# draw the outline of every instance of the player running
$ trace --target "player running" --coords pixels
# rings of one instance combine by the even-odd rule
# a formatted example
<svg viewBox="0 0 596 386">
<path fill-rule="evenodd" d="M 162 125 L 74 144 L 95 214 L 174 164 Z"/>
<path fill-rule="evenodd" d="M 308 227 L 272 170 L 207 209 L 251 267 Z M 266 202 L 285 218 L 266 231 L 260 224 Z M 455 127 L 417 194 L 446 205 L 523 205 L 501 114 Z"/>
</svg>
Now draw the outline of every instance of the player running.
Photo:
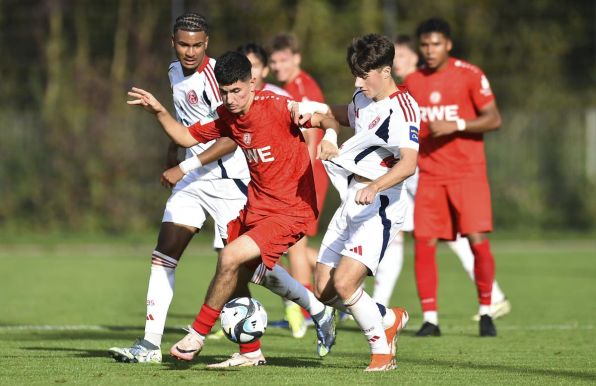
<svg viewBox="0 0 596 386">
<path fill-rule="evenodd" d="M 365 371 L 384 371 L 396 368 L 395 356 L 397 335 L 408 321 L 408 313 L 402 308 L 388 308 L 375 302 L 362 288 L 366 276 L 375 274 L 380 263 L 386 256 L 387 247 L 403 225 L 407 203 L 403 183 L 416 169 L 420 115 L 416 101 L 405 90 L 394 83 L 391 74 L 394 51 L 393 43 L 385 36 L 373 34 L 354 39 L 348 49 L 347 60 L 357 88 L 349 106 L 333 107 L 333 113 L 341 124 L 355 128 L 355 135 L 343 144 L 339 152 L 336 144 L 337 132 L 328 129 L 321 143 L 320 152 L 332 182 L 339 192 L 342 202 L 335 214 L 323 239 L 316 269 L 315 294 L 325 303 L 350 313 L 361 329 L 370 345 L 371 360 Z"/>
<path fill-rule="evenodd" d="M 245 205 L 248 190 L 249 174 L 244 155 L 240 149 L 236 151 L 236 144 L 227 137 L 201 144 L 188 148 L 188 159 L 165 172 L 161 179 L 168 185 L 175 185 L 173 192 L 167 203 L 157 246 L 153 254 L 147 301 L 147 314 L 144 338 L 129 347 L 111 347 L 109 352 L 117 361 L 160 363 L 162 358 L 160 347 L 168 310 L 173 297 L 175 272 L 178 261 L 193 235 L 199 231 L 205 219 L 205 211 L 214 218 L 216 225 L 216 246 L 223 249 L 223 243 L 227 238 L 227 224 L 235 218 Z M 172 38 L 178 61 L 171 63 L 169 72 L 177 118 L 185 126 L 195 122 L 209 121 L 222 101 L 213 71 L 215 60 L 206 56 L 208 42 L 207 25 L 202 15 L 190 13 L 177 17 Z M 283 269 L 279 268 L 256 277 L 255 281 L 282 296 L 289 296 L 306 307 L 320 313 L 325 307 L 308 291 L 287 274 Z M 320 341 L 329 340 L 328 336 L 334 334 L 333 321 L 319 323 Z M 249 296 L 248 288 L 244 286 L 237 289 L 235 296 Z M 319 354 L 325 355 L 328 350 L 324 344 L 319 343 Z M 241 344 L 240 351 L 252 350 L 252 346 Z"/>
<path fill-rule="evenodd" d="M 237 52 L 229 52 L 221 56 L 213 69 L 224 102 L 211 116 L 212 120 L 195 123 L 188 128 L 176 121 L 149 92 L 134 87 L 128 94 L 134 99 L 126 103 L 142 106 L 155 115 L 166 133 L 179 145 L 188 147 L 222 137 L 229 137 L 241 148 L 247 158 L 251 179 L 248 188 L 247 204 L 236 219 L 228 224 L 228 242 L 219 255 L 217 268 L 200 311 L 186 336 L 171 348 L 170 353 L 179 359 L 190 360 L 200 352 L 205 343 L 205 338 L 217 320 L 224 304 L 230 299 L 236 287 L 245 286 L 251 279 L 258 284 L 272 272 L 285 271 L 276 264 L 280 256 L 305 234 L 308 224 L 318 216 L 311 166 L 306 144 L 290 110 L 297 111 L 298 106 L 286 98 L 267 91 L 255 92 L 250 62 L 244 55 Z M 320 304 L 303 301 L 300 305 L 306 305 L 317 327 L 319 355 L 326 355 L 335 341 L 334 314 L 329 308 L 316 309 Z M 251 366 L 265 364 L 265 359 L 260 349 L 260 341 L 245 344 L 244 351 L 223 362 L 207 367 Z M 336 120 L 325 118 L 319 124 L 331 127 L 338 127 Z M 292 289 L 287 283 L 283 291 Z"/>
</svg>

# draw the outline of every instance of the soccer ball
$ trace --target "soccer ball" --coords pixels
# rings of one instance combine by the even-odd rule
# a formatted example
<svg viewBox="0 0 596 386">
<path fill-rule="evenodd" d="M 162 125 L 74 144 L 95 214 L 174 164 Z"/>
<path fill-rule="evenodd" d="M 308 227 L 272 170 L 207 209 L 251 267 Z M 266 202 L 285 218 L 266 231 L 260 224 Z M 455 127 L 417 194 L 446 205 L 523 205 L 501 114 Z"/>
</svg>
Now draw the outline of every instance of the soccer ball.
<svg viewBox="0 0 596 386">
<path fill-rule="evenodd" d="M 225 304 L 221 312 L 220 317 L 221 326 L 225 336 L 233 342 L 238 343 L 250 343 L 260 338 L 264 333 L 267 326 L 267 315 L 265 310 L 261 303 L 255 299 L 247 297 L 239 297 L 231 300 Z"/>
</svg>

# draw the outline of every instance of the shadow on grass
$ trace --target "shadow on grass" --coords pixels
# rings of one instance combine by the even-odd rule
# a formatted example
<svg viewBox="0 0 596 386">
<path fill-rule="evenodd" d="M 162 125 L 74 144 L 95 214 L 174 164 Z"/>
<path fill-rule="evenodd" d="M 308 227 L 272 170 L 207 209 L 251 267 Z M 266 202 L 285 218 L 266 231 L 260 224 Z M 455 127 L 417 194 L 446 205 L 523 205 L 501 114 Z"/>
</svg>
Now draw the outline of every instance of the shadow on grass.
<svg viewBox="0 0 596 386">
<path fill-rule="evenodd" d="M 481 364 L 469 362 L 461 362 L 437 360 L 434 359 L 414 360 L 401 357 L 398 362 L 418 365 L 438 367 L 444 367 L 452 369 L 463 368 L 477 370 L 490 371 L 490 370 L 521 375 L 524 374 L 535 374 L 533 375 L 561 378 L 565 378 L 577 380 L 585 380 L 596 381 L 596 373 L 590 373 L 566 370 L 553 370 L 537 368 L 511 366 L 507 365 L 491 364 Z"/>
</svg>

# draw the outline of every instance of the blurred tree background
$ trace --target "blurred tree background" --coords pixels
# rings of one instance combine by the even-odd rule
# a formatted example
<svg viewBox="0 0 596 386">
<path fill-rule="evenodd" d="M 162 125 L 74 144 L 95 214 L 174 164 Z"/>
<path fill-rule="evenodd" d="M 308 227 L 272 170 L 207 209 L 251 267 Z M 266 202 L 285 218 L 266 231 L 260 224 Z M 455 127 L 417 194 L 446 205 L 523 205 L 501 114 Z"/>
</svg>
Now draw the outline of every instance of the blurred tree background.
<svg viewBox="0 0 596 386">
<path fill-rule="evenodd" d="M 496 229 L 535 231 L 553 230 L 595 231 L 596 225 L 596 20 L 595 0 L 504 2 L 498 0 L 410 1 L 400 0 L 194 0 L 0 0 L 0 232 L 75 231 L 117 233 L 142 231 L 157 228 L 168 192 L 160 187 L 158 178 L 164 167 L 167 139 L 149 115 L 126 107 L 126 90 L 133 84 L 153 91 L 164 103 L 171 100 L 166 70 L 172 58 L 170 41 L 172 18 L 185 11 L 203 12 L 211 24 L 209 55 L 214 57 L 249 40 L 265 44 L 276 32 L 293 31 L 302 42 L 303 67 L 319 81 L 329 103 L 348 103 L 353 89 L 353 79 L 345 63 L 345 50 L 352 37 L 376 31 L 394 38 L 398 33 L 412 34 L 418 22 L 430 16 L 442 16 L 451 22 L 455 47 L 453 54 L 483 67 L 494 89 L 505 121 L 501 130 L 486 136 Z M 328 203 L 325 217 L 336 204 Z"/>
</svg>

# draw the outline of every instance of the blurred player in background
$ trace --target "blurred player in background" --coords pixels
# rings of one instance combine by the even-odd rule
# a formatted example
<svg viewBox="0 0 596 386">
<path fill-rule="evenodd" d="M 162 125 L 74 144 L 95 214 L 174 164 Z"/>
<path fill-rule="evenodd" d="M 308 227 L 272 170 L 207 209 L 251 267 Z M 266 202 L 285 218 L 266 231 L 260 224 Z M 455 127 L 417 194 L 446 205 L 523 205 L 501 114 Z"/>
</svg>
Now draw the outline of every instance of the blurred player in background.
<svg viewBox="0 0 596 386">
<path fill-rule="evenodd" d="M 342 200 L 325 234 L 318 259 L 315 287 L 317 296 L 323 301 L 351 314 L 368 341 L 371 351 L 371 362 L 365 371 L 384 371 L 394 369 L 397 333 L 407 324 L 408 314 L 403 308 L 389 309 L 373 300 L 363 289 L 364 280 L 370 275 L 375 275 L 380 262 L 394 257 L 387 254 L 387 247 L 403 225 L 407 203 L 403 189 L 403 182 L 416 171 L 420 112 L 415 101 L 404 88 L 397 87 L 391 75 L 394 52 L 394 45 L 387 37 L 373 34 L 354 39 L 348 49 L 347 60 L 355 81 L 356 90 L 349 106 L 333 106 L 333 114 L 342 125 L 355 128 L 355 135 L 343 144 L 340 151 L 337 147 L 337 132 L 328 129 L 321 143 L 320 159 L 326 160 L 325 166 Z"/>
<path fill-rule="evenodd" d="M 324 102 L 323 94 L 317 82 L 301 68 L 301 54 L 298 40 L 295 36 L 288 34 L 278 34 L 271 41 L 269 65 L 273 74 L 295 101 L 305 101 Z M 311 283 L 314 266 L 318 253 L 316 249 L 308 247 L 308 238 L 306 236 L 288 251 L 291 274 L 307 288 L 312 288 Z M 329 185 L 328 177 L 320 160 L 316 159 L 316 151 L 323 135 L 322 130 L 308 129 L 303 132 L 308 145 L 310 155 L 313 166 L 318 209 L 321 214 Z M 306 328 L 298 310 L 294 307 L 286 307 L 286 317 L 294 336 L 304 335 Z M 318 230 L 318 218 L 309 226 L 306 235 L 312 237 L 316 235 Z M 309 318 L 308 314 L 303 311 L 304 317 Z"/>
<path fill-rule="evenodd" d="M 255 80 L 255 86 L 256 90 L 264 90 L 271 91 L 277 94 L 292 98 L 289 93 L 282 88 L 270 83 L 265 80 L 269 74 L 268 59 L 267 53 L 264 47 L 255 43 L 247 43 L 237 48 L 237 51 L 245 54 L 251 63 L 252 67 L 252 76 Z"/>
<path fill-rule="evenodd" d="M 246 205 L 237 218 L 228 224 L 228 242 L 219 255 L 217 268 L 200 311 L 186 336 L 171 348 L 170 353 L 180 360 L 192 360 L 201 350 L 210 331 L 216 322 L 224 305 L 239 288 L 245 288 L 249 281 L 264 285 L 275 293 L 291 298 L 309 311 L 317 328 L 317 350 L 320 356 L 326 356 L 335 341 L 335 325 L 334 310 L 313 298 L 313 294 L 289 276 L 285 270 L 276 264 L 281 254 L 303 236 L 310 222 L 318 215 L 310 160 L 307 148 L 298 126 L 297 103 L 268 91 L 255 92 L 255 82 L 251 74 L 251 63 L 242 53 L 228 52 L 219 58 L 213 70 L 222 96 L 223 105 L 210 115 L 210 119 L 187 127 L 177 122 L 159 102 L 145 90 L 134 88 L 130 91 L 128 104 L 141 106 L 154 115 L 168 135 L 181 146 L 188 147 L 223 137 L 231 138 L 245 154 L 251 178 L 247 193 L 248 197 Z M 207 366 L 213 368 L 237 366 L 255 366 L 265 364 L 259 340 L 241 345 L 241 351 L 225 361 Z M 335 127 L 338 123 L 331 118 L 326 118 L 319 123 L 328 127 Z"/>
<path fill-rule="evenodd" d="M 404 183 L 407 193 L 408 207 L 405 221 L 402 230 L 390 244 L 386 253 L 393 258 L 383 259 L 379 266 L 375 279 L 373 298 L 381 304 L 388 304 L 401 271 L 403 265 L 404 247 L 404 241 L 403 232 L 412 232 L 414 228 L 414 199 L 418 182 L 418 169 L 415 174 L 407 179 Z M 409 75 L 418 69 L 419 58 L 414 41 L 407 35 L 399 35 L 395 41 L 395 56 L 393 64 L 393 72 L 398 81 L 402 82 Z M 455 241 L 450 241 L 446 244 L 457 255 L 469 277 L 474 281 L 474 255 L 467 240 L 458 233 Z M 512 307 L 495 279 L 493 283 L 492 295 L 491 316 L 495 319 L 509 313 Z M 472 319 L 479 321 L 480 315 L 476 314 Z M 436 334 L 440 334 L 440 330 L 436 329 Z"/>
<path fill-rule="evenodd" d="M 415 245 L 415 269 L 417 286 L 424 317 L 424 323 L 416 335 L 421 336 L 439 335 L 437 304 L 437 272 L 435 255 L 438 240 L 455 240 L 458 233 L 468 238 L 474 257 L 474 275 L 478 294 L 480 322 L 479 327 L 480 336 L 496 336 L 496 330 L 491 315 L 491 297 L 495 271 L 495 265 L 487 235 L 492 229 L 492 217 L 489 184 L 487 178 L 483 139 L 483 133 L 498 129 L 501 124 L 501 117 L 487 78 L 479 68 L 466 62 L 449 56 L 452 45 L 449 25 L 444 19 L 432 18 L 421 23 L 416 30 L 420 49 L 425 62 L 424 66 L 406 77 L 405 85 L 420 105 L 422 116 L 419 163 L 420 175 L 415 201 L 414 225 Z"/>
</svg>

